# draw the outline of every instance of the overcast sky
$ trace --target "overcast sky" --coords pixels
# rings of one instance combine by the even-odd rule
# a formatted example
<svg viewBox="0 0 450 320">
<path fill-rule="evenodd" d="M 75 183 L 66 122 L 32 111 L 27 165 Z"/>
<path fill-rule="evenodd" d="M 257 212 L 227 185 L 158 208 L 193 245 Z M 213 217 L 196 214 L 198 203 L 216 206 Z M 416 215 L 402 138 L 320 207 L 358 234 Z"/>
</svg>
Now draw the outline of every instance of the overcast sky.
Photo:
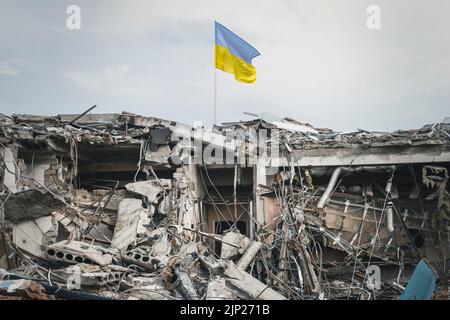
<svg viewBox="0 0 450 320">
<path fill-rule="evenodd" d="M 241 112 L 268 112 L 281 116 L 288 116 L 315 126 L 344 130 L 356 129 L 385 130 L 416 128 L 428 123 L 438 122 L 450 114 L 450 0 L 424 0 L 309 0 L 238 0 L 217 1 L 183 0 L 69 0 L 0 0 L 0 112 L 41 114 L 78 113 L 97 103 L 97 114 L 126 111 L 190 123 L 196 120 L 213 123 L 214 87 L 213 50 L 214 46 L 214 20 L 219 21 L 253 45 L 262 54 L 252 61 L 257 70 L 257 81 L 253 85 L 235 82 L 233 75 L 217 70 L 218 122 L 252 119 Z M 70 30 L 66 28 L 67 6 L 75 4 L 81 8 L 81 30 Z M 381 8 L 381 30 L 368 30 L 366 8 L 373 3 Z"/>
</svg>

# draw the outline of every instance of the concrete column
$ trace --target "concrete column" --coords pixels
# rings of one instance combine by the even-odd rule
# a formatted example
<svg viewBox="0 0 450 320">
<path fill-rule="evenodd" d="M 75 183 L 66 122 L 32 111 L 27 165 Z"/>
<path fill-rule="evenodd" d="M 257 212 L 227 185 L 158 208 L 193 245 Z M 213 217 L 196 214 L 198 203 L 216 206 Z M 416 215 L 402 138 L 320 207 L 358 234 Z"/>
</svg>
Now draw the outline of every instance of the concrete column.
<svg viewBox="0 0 450 320">
<path fill-rule="evenodd" d="M 261 190 L 258 186 L 259 184 L 266 185 L 267 183 L 266 167 L 264 163 L 259 161 L 254 167 L 254 217 L 259 224 L 264 225 L 266 221 L 264 206 L 264 200 L 261 196 Z M 255 229 L 258 231 L 258 228 Z"/>
<path fill-rule="evenodd" d="M 10 171 L 16 173 L 17 173 L 17 169 L 14 162 L 15 161 L 16 151 L 14 151 L 10 148 L 1 148 L 2 157 L 3 157 L 6 166 L 8 170 L 5 170 L 3 183 L 12 193 L 17 192 L 16 181 L 17 183 L 17 178 L 15 174 L 8 172 Z"/>
</svg>

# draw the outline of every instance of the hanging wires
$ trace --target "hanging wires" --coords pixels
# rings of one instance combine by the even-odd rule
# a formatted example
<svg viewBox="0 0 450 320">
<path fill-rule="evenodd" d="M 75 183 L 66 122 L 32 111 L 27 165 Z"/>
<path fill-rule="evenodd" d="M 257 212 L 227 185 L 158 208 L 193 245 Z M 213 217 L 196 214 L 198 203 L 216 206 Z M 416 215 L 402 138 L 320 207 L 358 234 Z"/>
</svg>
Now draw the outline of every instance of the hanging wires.
<svg viewBox="0 0 450 320">
<path fill-rule="evenodd" d="M 216 211 L 224 220 L 228 225 L 230 228 L 231 230 L 232 226 L 228 221 L 228 220 L 224 215 L 221 210 L 220 210 L 211 196 L 206 185 L 203 175 L 202 171 L 200 169 L 200 176 L 206 193 L 208 198 Z M 224 203 L 226 204 L 225 201 Z M 231 210 L 230 213 L 231 215 Z"/>
<path fill-rule="evenodd" d="M 138 168 L 133 178 L 134 182 L 137 182 L 137 178 L 138 174 L 139 173 L 141 169 L 141 165 L 142 161 L 145 156 L 146 148 L 146 142 L 145 140 L 141 140 L 140 142 L 139 159 L 137 166 Z"/>
</svg>

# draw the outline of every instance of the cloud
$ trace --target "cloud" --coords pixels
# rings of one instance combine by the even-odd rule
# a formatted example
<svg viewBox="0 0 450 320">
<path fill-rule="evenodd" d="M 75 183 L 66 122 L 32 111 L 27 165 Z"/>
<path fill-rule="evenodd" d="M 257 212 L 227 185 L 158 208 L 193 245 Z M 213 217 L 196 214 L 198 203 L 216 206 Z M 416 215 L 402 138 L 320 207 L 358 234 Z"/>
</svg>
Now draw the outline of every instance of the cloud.
<svg viewBox="0 0 450 320">
<path fill-rule="evenodd" d="M 0 62 L 0 74 L 3 75 L 11 76 L 15 76 L 19 75 L 19 73 L 18 69 L 14 68 L 9 64 L 8 63 L 4 63 Z"/>
<path fill-rule="evenodd" d="M 107 88 L 111 88 L 112 85 L 123 80 L 125 75 L 131 68 L 125 64 L 123 65 L 111 66 L 103 68 L 98 70 L 90 71 L 83 71 L 83 72 L 71 70 L 64 70 L 60 73 L 66 78 L 91 91 L 101 91 Z"/>
<path fill-rule="evenodd" d="M 23 59 L 17 58 L 16 59 L 6 60 L 0 60 L 0 75 L 11 76 L 18 76 L 24 68 L 32 64 L 28 61 Z"/>
<path fill-rule="evenodd" d="M 154 79 L 150 76 L 146 75 L 134 74 L 130 73 L 131 67 L 125 63 L 120 65 L 112 66 L 97 69 L 93 71 L 85 70 L 81 71 L 77 70 L 64 70 L 60 71 L 61 75 L 89 93 L 95 93 L 97 96 L 100 95 L 115 97 L 124 95 L 138 97 L 146 97 L 148 93 L 150 93 L 149 87 L 155 87 Z"/>
<path fill-rule="evenodd" d="M 62 71 L 61 74 L 68 79 L 72 81 L 86 89 L 93 91 L 97 91 L 100 87 L 101 83 L 100 79 L 94 74 L 85 73 L 81 73 L 76 71 Z"/>
<path fill-rule="evenodd" d="M 118 65 L 120 66 L 108 67 L 103 69 L 102 72 L 105 76 L 106 77 L 110 79 L 114 79 L 126 73 L 130 70 L 130 67 L 127 65 Z"/>
</svg>

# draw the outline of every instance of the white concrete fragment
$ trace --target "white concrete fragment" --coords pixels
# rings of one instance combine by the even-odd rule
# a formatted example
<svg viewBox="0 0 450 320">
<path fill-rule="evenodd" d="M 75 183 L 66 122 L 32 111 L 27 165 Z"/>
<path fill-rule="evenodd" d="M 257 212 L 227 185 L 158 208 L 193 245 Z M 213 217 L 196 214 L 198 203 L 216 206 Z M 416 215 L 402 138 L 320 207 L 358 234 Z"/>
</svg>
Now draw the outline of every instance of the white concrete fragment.
<svg viewBox="0 0 450 320">
<path fill-rule="evenodd" d="M 160 179 L 158 180 L 149 180 L 126 184 L 125 188 L 130 191 L 147 197 L 149 203 L 155 204 L 160 197 L 160 195 L 163 191 L 163 189 L 171 189 L 171 180 L 167 179 Z"/>
<path fill-rule="evenodd" d="M 49 258 L 67 262 L 77 263 L 77 257 L 83 257 L 90 260 L 95 263 L 101 266 L 105 266 L 112 263 L 112 255 L 103 253 L 100 247 L 83 242 L 74 240 L 69 242 L 63 241 L 55 243 L 51 245 L 46 248 L 47 255 Z"/>
<path fill-rule="evenodd" d="M 154 163 L 163 164 L 167 164 L 169 158 L 171 154 L 171 150 L 169 146 L 167 145 L 162 145 L 160 146 L 159 146 L 157 151 L 152 151 L 148 150 L 145 155 L 145 160 Z"/>
<path fill-rule="evenodd" d="M 286 300 L 287 298 L 280 294 L 246 272 L 238 269 L 232 261 L 228 261 L 226 270 L 225 270 L 224 274 L 226 277 L 226 281 L 227 287 L 231 288 L 240 298 L 245 299 L 275 300 Z"/>
<path fill-rule="evenodd" d="M 221 252 L 221 259 L 229 259 L 239 254 L 242 254 L 250 244 L 251 242 L 246 236 L 241 234 L 238 229 L 234 229 L 225 234 L 222 239 L 223 240 Z M 231 243 L 240 247 L 235 247 L 226 243 Z"/>
<path fill-rule="evenodd" d="M 247 249 L 246 251 L 239 261 L 237 265 L 238 269 L 242 270 L 246 270 L 247 268 L 251 263 L 258 252 L 262 246 L 262 243 L 257 241 L 253 241 Z"/>
<path fill-rule="evenodd" d="M 165 256 L 169 255 L 171 250 L 171 246 L 167 236 L 167 234 L 163 227 L 158 229 L 154 230 L 149 234 L 149 237 L 155 239 L 155 241 L 152 247 L 152 255 L 155 256 Z"/>
<path fill-rule="evenodd" d="M 136 240 L 139 218 L 142 208 L 142 201 L 138 199 L 125 199 L 120 202 L 119 207 L 117 221 L 115 226 L 114 233 L 112 240 L 112 246 L 120 250 L 125 249 L 128 245 Z"/>
<path fill-rule="evenodd" d="M 45 246 L 45 233 L 52 229 L 52 216 L 45 216 L 32 220 L 23 222 L 16 224 L 14 224 L 12 228 L 13 232 L 13 240 L 14 244 L 20 248 L 25 250 L 31 253 L 36 256 L 41 256 L 41 257 L 45 255 L 44 251 L 41 249 L 44 244 Z"/>
<path fill-rule="evenodd" d="M 206 295 L 206 300 L 236 300 L 237 296 L 231 291 L 227 288 L 225 281 L 225 279 L 220 277 L 216 277 L 216 278 L 212 280 L 208 283 Z"/>
</svg>

